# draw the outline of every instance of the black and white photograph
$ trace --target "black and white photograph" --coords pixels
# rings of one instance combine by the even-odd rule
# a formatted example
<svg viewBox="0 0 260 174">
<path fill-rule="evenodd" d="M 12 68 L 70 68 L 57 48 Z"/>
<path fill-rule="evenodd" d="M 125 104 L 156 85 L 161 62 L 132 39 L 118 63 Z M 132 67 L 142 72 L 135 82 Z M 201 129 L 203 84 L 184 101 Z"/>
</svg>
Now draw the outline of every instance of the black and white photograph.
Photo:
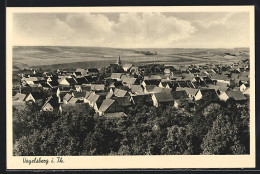
<svg viewBox="0 0 260 174">
<path fill-rule="evenodd" d="M 211 166 L 218 167 L 228 167 L 230 161 L 230 167 L 254 167 L 255 153 L 254 94 L 255 90 L 254 63 L 254 31 L 253 6 L 245 7 L 210 7 L 206 8 L 162 7 L 91 7 L 74 10 L 67 8 L 40 8 L 36 10 L 32 8 L 11 8 L 7 14 L 9 30 L 7 32 L 8 43 L 7 50 L 9 57 L 7 61 L 7 99 L 10 104 L 7 109 L 8 147 L 8 159 L 18 161 L 17 165 L 23 168 L 40 166 L 41 168 L 53 166 L 58 168 L 71 165 L 69 161 L 78 158 L 78 164 L 74 160 L 75 168 L 98 168 L 98 164 L 93 165 L 83 164 L 85 159 L 96 161 L 103 160 L 104 168 L 111 163 L 113 168 L 139 168 L 144 160 L 146 167 L 163 167 L 163 161 L 154 166 L 156 159 L 179 159 L 182 167 L 186 165 L 194 167 L 193 163 L 183 164 L 186 158 L 197 163 L 212 160 L 216 157 L 219 161 Z M 165 162 L 166 168 L 180 167 L 173 161 Z M 113 162 L 121 159 L 123 164 Z M 133 164 L 136 158 L 139 164 Z"/>
</svg>

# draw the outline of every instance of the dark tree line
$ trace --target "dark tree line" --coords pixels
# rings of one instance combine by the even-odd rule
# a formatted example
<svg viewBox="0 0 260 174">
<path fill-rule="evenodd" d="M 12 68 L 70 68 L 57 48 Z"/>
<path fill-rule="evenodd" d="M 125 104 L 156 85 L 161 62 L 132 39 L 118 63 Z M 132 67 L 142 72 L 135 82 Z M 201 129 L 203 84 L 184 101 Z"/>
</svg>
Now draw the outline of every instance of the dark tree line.
<svg viewBox="0 0 260 174">
<path fill-rule="evenodd" d="M 197 103 L 195 112 L 190 112 L 171 107 L 157 108 L 151 106 L 141 105 L 136 106 L 133 110 L 129 111 L 128 116 L 114 119 L 108 119 L 99 116 L 86 104 L 65 107 L 62 113 L 58 112 L 40 112 L 38 106 L 28 103 L 24 109 L 13 109 L 14 155 L 100 155 L 158 155 L 163 154 L 167 155 L 210 154 L 249 154 L 249 112 L 248 107 L 238 108 L 236 103 L 231 100 L 224 103 L 217 100 L 205 99 Z"/>
</svg>

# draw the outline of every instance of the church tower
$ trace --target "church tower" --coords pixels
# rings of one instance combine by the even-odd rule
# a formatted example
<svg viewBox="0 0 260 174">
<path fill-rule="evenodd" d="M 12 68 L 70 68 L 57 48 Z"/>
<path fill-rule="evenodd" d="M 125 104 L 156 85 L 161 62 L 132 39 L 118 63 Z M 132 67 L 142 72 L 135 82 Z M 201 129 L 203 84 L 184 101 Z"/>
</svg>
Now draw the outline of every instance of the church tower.
<svg viewBox="0 0 260 174">
<path fill-rule="evenodd" d="M 118 57 L 117 64 L 120 66 L 122 66 L 122 61 L 121 63 L 120 54 Z"/>
</svg>

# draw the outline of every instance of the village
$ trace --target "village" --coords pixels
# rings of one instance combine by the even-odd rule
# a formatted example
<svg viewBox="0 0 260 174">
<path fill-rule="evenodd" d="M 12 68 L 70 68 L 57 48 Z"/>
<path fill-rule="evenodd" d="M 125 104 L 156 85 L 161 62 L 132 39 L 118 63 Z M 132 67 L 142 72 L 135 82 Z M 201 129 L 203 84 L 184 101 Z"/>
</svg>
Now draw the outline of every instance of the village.
<svg viewBox="0 0 260 174">
<path fill-rule="evenodd" d="M 250 93 L 249 59 L 244 59 L 229 65 L 208 63 L 197 65 L 191 65 L 181 66 L 157 64 L 149 64 L 136 66 L 132 64 L 123 64 L 120 55 L 115 63 L 101 69 L 94 68 L 84 69 L 77 69 L 73 71 L 58 69 L 54 71 L 45 71 L 41 69 L 32 68 L 13 72 L 13 107 L 23 107 L 27 103 L 34 103 L 39 107 L 42 112 L 62 111 L 64 107 L 72 106 L 81 103 L 86 103 L 95 110 L 98 115 L 108 118 L 112 118 L 126 116 L 128 111 L 138 104 L 159 107 L 170 106 L 191 112 L 195 109 L 196 102 L 206 97 L 215 98 L 224 101 L 231 99 L 235 100 L 238 107 L 242 107 L 247 104 Z"/>
</svg>

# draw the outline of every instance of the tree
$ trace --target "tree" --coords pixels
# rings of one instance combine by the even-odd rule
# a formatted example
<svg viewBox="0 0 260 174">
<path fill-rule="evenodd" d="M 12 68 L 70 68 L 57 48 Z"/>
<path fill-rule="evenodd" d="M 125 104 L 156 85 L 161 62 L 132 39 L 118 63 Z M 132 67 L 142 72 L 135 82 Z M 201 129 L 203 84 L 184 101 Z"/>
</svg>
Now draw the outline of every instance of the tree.
<svg viewBox="0 0 260 174">
<path fill-rule="evenodd" d="M 171 155 L 175 154 L 177 155 L 186 154 L 184 155 L 193 154 L 193 150 L 191 138 L 191 133 L 188 126 L 183 127 L 175 126 L 177 125 L 173 126 L 168 128 L 167 139 L 164 144 L 164 146 L 161 151 L 162 154 Z"/>
<path fill-rule="evenodd" d="M 203 140 L 201 147 L 203 150 L 202 154 L 244 154 L 246 149 L 245 148 L 241 143 L 239 139 L 239 133 L 238 128 L 234 123 L 233 125 L 229 116 L 220 114 L 219 116 L 218 114 L 216 121 L 214 121 L 212 129 L 209 131 Z"/>
</svg>

